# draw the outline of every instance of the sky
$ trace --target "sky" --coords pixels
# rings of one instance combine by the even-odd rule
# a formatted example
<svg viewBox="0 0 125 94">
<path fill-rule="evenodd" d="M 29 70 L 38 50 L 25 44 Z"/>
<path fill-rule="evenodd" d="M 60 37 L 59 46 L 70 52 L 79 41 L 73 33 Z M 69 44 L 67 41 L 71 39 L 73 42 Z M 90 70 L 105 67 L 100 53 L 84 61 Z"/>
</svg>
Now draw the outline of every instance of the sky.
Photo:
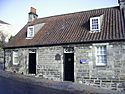
<svg viewBox="0 0 125 94">
<path fill-rule="evenodd" d="M 14 27 L 14 30 L 12 31 L 12 35 L 14 35 L 21 30 L 26 23 L 27 23 L 28 19 L 28 14 L 30 10 L 30 7 L 33 7 L 37 9 L 38 18 L 41 18 L 51 16 L 64 14 L 77 12 L 89 10 L 101 8 L 111 7 L 116 6 L 118 6 L 118 0 L 0 0 L 0 20 L 4 21 L 10 24 Z"/>
</svg>

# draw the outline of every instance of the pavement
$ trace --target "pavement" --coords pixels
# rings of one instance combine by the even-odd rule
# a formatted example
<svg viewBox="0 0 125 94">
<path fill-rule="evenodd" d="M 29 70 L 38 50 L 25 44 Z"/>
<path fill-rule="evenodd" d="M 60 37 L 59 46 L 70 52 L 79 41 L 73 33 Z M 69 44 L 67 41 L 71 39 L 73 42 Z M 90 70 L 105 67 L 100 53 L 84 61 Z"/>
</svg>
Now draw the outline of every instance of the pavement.
<svg viewBox="0 0 125 94">
<path fill-rule="evenodd" d="M 68 94 L 125 94 L 125 92 L 119 92 L 111 90 L 103 89 L 99 88 L 86 85 L 76 83 L 65 81 L 64 82 L 54 81 L 44 79 L 37 77 L 27 76 L 20 74 L 9 72 L 1 70 L 0 71 L 0 77 L 4 77 L 4 78 L 13 80 L 22 82 L 27 83 L 31 83 L 29 84 L 36 85 L 42 87 L 54 89 L 63 91 L 68 92 L 66 91 L 71 92 L 73 92 Z"/>
<path fill-rule="evenodd" d="M 77 94 L 75 93 L 66 91 L 54 89 L 40 86 L 36 85 L 31 84 L 33 83 L 28 83 L 21 81 L 16 80 L 3 77 L 0 76 L 0 94 Z"/>
</svg>

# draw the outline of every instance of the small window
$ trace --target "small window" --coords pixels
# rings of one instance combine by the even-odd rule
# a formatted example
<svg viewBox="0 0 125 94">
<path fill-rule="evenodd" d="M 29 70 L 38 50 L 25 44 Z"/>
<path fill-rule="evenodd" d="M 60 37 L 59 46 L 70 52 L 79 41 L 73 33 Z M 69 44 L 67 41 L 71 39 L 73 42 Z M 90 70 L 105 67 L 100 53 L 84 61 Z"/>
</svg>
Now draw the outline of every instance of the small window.
<svg viewBox="0 0 125 94">
<path fill-rule="evenodd" d="M 99 29 L 98 19 L 92 19 L 92 29 Z"/>
<path fill-rule="evenodd" d="M 13 51 L 13 65 L 18 65 L 19 64 L 18 57 L 18 51 Z"/>
<path fill-rule="evenodd" d="M 34 26 L 29 26 L 27 29 L 27 38 L 33 38 L 34 36 Z"/>
<path fill-rule="evenodd" d="M 97 46 L 96 49 L 96 65 L 99 66 L 105 66 L 107 63 L 107 52 L 106 45 L 102 45 L 104 46 Z"/>
<path fill-rule="evenodd" d="M 100 17 L 94 17 L 90 18 L 90 31 L 96 32 L 100 32 Z"/>
</svg>

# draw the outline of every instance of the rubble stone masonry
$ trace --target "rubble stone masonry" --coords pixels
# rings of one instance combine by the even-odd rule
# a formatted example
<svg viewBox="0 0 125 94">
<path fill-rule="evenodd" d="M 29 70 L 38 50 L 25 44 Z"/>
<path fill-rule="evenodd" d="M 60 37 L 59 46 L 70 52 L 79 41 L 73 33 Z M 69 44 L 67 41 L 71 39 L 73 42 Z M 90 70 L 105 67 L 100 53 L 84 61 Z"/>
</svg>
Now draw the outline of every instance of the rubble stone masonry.
<svg viewBox="0 0 125 94">
<path fill-rule="evenodd" d="M 65 45 L 68 47 L 72 46 L 73 48 L 74 46 L 74 76 L 75 82 L 79 83 L 83 83 L 89 85 L 91 85 L 104 88 L 115 90 L 120 90 L 118 91 L 124 90 L 125 86 L 125 42 L 113 42 L 109 43 L 101 43 L 87 44 L 83 44 Z M 40 47 L 26 48 L 6 49 L 5 50 L 5 67 L 7 71 L 13 71 L 11 72 L 21 73 L 27 75 L 31 75 L 29 74 L 28 73 L 28 63 L 29 53 L 29 49 L 36 49 L 36 76 L 40 76 L 41 78 L 45 78 L 50 80 L 63 81 L 64 63 L 64 58 L 63 53 L 64 55 L 63 49 L 64 45 L 60 46 L 54 46 Z M 96 60 L 95 51 L 96 53 L 95 46 L 98 45 L 103 45 L 106 44 L 107 50 L 107 64 L 104 66 L 96 66 Z M 17 65 L 13 65 L 13 60 L 12 56 L 13 50 L 18 50 L 18 58 L 19 64 Z M 84 60 L 87 62 L 82 64 L 81 65 L 80 60 Z M 56 55 L 60 55 L 60 59 L 56 59 Z"/>
</svg>

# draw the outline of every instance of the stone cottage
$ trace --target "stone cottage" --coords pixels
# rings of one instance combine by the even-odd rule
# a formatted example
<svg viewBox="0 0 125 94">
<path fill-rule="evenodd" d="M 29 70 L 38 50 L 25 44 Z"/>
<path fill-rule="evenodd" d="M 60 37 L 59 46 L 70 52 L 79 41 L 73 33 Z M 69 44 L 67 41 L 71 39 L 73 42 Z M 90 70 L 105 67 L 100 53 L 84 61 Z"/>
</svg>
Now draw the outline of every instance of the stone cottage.
<svg viewBox="0 0 125 94">
<path fill-rule="evenodd" d="M 82 83 L 115 90 L 124 90 L 125 72 L 125 27 L 124 29 L 125 23 L 125 0 L 119 0 L 119 6 L 92 10 L 73 13 L 67 14 L 48 17 L 42 18 L 38 18 L 35 8 L 31 7 L 31 10 L 29 14 L 29 18 L 28 22 L 10 42 L 4 47 L 5 53 L 5 70 L 23 74 L 26 75 L 31 75 L 40 76 L 41 78 L 45 78 L 50 80 L 63 81 L 71 81 L 79 83 Z"/>
</svg>

